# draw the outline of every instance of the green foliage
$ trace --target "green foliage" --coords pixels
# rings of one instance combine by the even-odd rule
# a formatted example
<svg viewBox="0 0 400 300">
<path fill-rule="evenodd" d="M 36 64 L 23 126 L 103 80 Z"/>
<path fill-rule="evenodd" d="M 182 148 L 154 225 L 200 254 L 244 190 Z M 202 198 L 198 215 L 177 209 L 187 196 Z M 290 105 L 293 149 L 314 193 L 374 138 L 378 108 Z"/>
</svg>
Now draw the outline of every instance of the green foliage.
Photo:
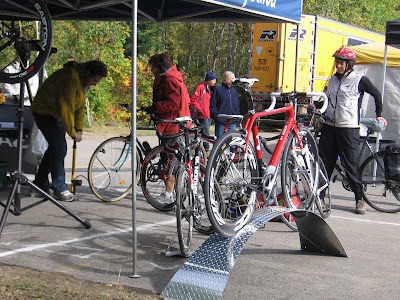
<svg viewBox="0 0 400 300">
<path fill-rule="evenodd" d="M 137 64 L 137 108 L 151 106 L 152 102 L 152 98 L 153 92 L 152 88 L 153 84 L 153 80 L 154 78 L 152 73 L 148 64 L 148 57 L 142 55 L 138 57 Z M 141 119 L 145 118 L 147 115 L 142 112 L 138 112 L 138 118 Z"/>
<path fill-rule="evenodd" d="M 162 24 L 149 22 L 137 22 L 137 52 L 138 56 L 143 55 L 149 55 L 149 53 L 154 53 L 159 52 L 164 50 L 164 44 L 162 38 L 164 31 Z M 126 57 L 131 56 L 132 50 L 132 38 L 133 37 L 129 36 L 126 41 L 125 48 L 126 49 L 125 53 Z M 132 29 L 131 23 L 128 24 L 129 28 Z"/>
<path fill-rule="evenodd" d="M 399 1 L 387 0 L 382 0 L 378 1 L 372 0 L 361 0 L 357 1 L 349 0 L 339 0 L 335 1 L 327 0 L 303 0 L 303 14 L 311 14 L 323 16 L 331 19 L 384 34 L 387 21 L 397 19 L 399 16 L 395 10 L 400 5 Z"/>
<path fill-rule="evenodd" d="M 112 116 L 112 108 L 121 103 L 129 103 L 131 99 L 131 60 L 124 55 L 124 45 L 126 38 L 130 36 L 130 29 L 125 22 L 98 22 L 76 21 L 54 21 L 54 41 L 53 46 L 59 49 L 57 53 L 49 58 L 47 66 L 48 75 L 62 67 L 63 64 L 69 60 L 74 60 L 78 62 L 85 62 L 94 59 L 102 60 L 108 66 L 109 76 L 102 81 L 99 85 L 89 90 L 88 95 L 91 110 L 94 116 L 95 120 L 105 120 Z"/>
</svg>

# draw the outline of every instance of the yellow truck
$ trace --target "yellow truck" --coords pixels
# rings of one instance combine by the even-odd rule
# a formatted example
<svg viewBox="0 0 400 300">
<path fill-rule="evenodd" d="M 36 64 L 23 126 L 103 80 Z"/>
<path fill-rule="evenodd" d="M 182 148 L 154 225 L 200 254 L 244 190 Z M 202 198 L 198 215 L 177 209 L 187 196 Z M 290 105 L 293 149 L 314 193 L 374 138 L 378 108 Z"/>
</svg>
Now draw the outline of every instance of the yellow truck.
<svg viewBox="0 0 400 300">
<path fill-rule="evenodd" d="M 290 92 L 295 90 L 299 92 L 318 92 L 323 90 L 334 69 L 332 55 L 339 47 L 344 45 L 353 46 L 372 42 L 385 40 L 385 36 L 377 33 L 318 16 L 310 15 L 302 15 L 299 32 L 299 43 L 298 52 L 296 47 L 297 37 L 297 25 L 289 23 L 256 23 L 252 25 L 250 52 L 250 65 L 249 76 L 260 79 L 253 87 L 252 92 L 255 99 L 260 101 L 269 100 L 269 93 L 276 91 L 283 92 Z M 294 87 L 297 80 L 297 88 Z"/>
</svg>

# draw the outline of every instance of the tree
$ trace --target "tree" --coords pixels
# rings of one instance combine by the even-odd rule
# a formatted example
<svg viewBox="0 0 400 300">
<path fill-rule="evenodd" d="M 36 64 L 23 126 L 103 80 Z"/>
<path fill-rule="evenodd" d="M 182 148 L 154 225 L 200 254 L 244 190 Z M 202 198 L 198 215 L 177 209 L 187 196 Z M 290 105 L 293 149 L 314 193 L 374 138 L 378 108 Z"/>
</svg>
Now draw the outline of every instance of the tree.
<svg viewBox="0 0 400 300">
<path fill-rule="evenodd" d="M 361 0 L 357 1 L 349 0 L 339 0 L 335 1 L 327 0 L 303 0 L 303 14 L 311 14 L 323 16 L 331 19 L 381 33 L 385 33 L 386 23 L 387 21 L 398 18 L 398 14 L 395 10 L 399 5 L 399 1 L 387 0 L 382 0 L 378 1 L 370 0 Z"/>
</svg>

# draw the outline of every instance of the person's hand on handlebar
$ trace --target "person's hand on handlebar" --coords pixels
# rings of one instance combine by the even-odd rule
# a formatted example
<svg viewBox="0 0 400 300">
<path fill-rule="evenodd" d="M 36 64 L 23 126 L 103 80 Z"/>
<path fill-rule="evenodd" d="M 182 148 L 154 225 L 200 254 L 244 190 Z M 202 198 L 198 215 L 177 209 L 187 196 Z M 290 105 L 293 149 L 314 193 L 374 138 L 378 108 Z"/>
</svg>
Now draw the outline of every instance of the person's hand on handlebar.
<svg viewBox="0 0 400 300">
<path fill-rule="evenodd" d="M 379 121 L 383 121 L 384 125 L 385 128 L 387 125 L 387 120 L 386 122 L 385 118 L 381 117 L 377 117 L 375 118 Z"/>
<path fill-rule="evenodd" d="M 157 109 L 156 108 L 153 104 L 152 106 L 145 107 L 141 107 L 141 110 L 147 113 L 147 114 L 151 114 L 155 113 Z"/>
</svg>

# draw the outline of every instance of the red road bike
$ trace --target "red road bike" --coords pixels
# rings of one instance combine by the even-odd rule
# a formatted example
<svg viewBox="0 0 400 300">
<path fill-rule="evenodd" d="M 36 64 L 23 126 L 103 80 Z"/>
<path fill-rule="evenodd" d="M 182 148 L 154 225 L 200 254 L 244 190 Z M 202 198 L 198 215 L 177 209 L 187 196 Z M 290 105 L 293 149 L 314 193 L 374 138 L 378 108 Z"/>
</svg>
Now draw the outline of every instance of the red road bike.
<svg viewBox="0 0 400 300">
<path fill-rule="evenodd" d="M 272 102 L 269 108 L 261 112 L 250 110 L 244 128 L 236 131 L 230 131 L 221 136 L 214 145 L 209 157 L 205 173 L 204 189 L 207 212 L 210 220 L 216 231 L 226 238 L 231 237 L 251 220 L 255 209 L 262 206 L 271 205 L 279 206 L 277 199 L 277 180 L 280 169 L 281 181 L 281 190 L 286 203 L 297 201 L 307 206 L 314 198 L 317 188 L 319 168 L 319 159 L 317 145 L 313 135 L 308 128 L 297 124 L 294 105 L 297 100 L 303 98 L 321 98 L 324 102 L 321 112 L 326 109 L 328 102 L 325 93 L 301 93 L 294 92 L 290 93 L 271 93 Z M 262 140 L 259 136 L 258 126 L 256 121 L 260 118 L 281 113 L 286 114 L 286 121 L 270 160 L 268 164 L 264 162 L 261 148 Z M 234 81 L 238 86 L 242 87 L 251 103 L 254 103 L 250 92 L 251 86 L 259 79 L 251 78 L 241 78 Z M 277 97 L 290 102 L 289 106 L 274 109 Z M 296 225 L 290 219 L 286 222 L 291 229 L 296 229 Z M 249 142 L 252 135 L 253 143 Z"/>
</svg>

